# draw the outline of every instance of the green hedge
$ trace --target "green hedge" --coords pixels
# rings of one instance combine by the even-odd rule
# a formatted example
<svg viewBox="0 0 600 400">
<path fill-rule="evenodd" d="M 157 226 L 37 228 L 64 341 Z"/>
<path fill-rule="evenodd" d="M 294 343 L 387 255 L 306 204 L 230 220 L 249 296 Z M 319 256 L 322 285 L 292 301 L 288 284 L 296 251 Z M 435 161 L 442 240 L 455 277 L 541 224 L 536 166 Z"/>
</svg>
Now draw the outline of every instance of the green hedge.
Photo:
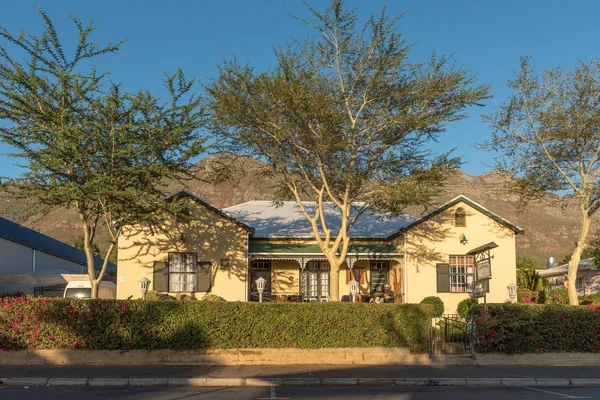
<svg viewBox="0 0 600 400">
<path fill-rule="evenodd" d="M 457 306 L 457 313 L 463 318 L 470 318 L 480 307 L 480 305 L 476 299 L 468 298 L 460 301 Z"/>
<path fill-rule="evenodd" d="M 600 352 L 600 307 L 591 306 L 541 305 L 499 304 L 488 304 L 488 314 L 480 310 L 475 319 L 476 327 L 476 347 L 478 352 L 500 352 L 509 354 L 522 353 L 557 352 Z"/>
<path fill-rule="evenodd" d="M 426 351 L 432 310 L 430 306 L 356 303 L 289 303 L 183 302 L 96 300 L 29 298 L 0 298 L 0 349 L 21 349 L 81 348 L 92 349 L 207 349 L 248 348 L 306 348 L 374 346 L 407 347 L 417 352 Z"/>
<path fill-rule="evenodd" d="M 420 303 L 420 304 L 424 305 L 425 304 L 431 305 L 433 308 L 433 316 L 436 317 L 441 317 L 444 313 L 445 307 L 443 302 L 440 297 L 434 296 L 430 296 L 423 298 Z"/>
<path fill-rule="evenodd" d="M 540 291 L 533 291 L 526 289 L 518 288 L 517 291 L 519 303 L 528 304 L 559 304 L 568 305 L 569 303 L 568 293 L 566 289 L 562 288 L 558 288 L 547 291 L 544 290 Z M 579 303 L 584 305 L 591 304 L 600 305 L 600 292 L 579 296 Z"/>
</svg>

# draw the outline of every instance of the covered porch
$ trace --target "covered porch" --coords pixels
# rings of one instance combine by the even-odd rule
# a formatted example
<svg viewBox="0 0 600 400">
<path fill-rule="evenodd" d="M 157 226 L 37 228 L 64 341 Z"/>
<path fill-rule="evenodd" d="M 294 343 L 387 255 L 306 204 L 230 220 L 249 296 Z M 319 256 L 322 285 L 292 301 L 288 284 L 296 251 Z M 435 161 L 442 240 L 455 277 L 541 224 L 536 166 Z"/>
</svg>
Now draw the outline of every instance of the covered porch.
<svg viewBox="0 0 600 400">
<path fill-rule="evenodd" d="M 262 301 L 297 302 L 317 302 L 330 301 L 330 288 L 332 284 L 329 264 L 317 244 L 267 243 L 251 243 L 249 250 L 249 301 L 258 301 L 259 297 L 255 281 L 261 276 L 267 281 Z M 341 269 L 339 279 L 340 297 L 342 301 L 351 301 L 349 283 L 353 279 L 359 282 L 359 294 L 356 301 L 402 303 L 404 290 L 403 257 L 394 246 L 383 244 L 358 244 L 350 246 L 346 260 Z"/>
</svg>

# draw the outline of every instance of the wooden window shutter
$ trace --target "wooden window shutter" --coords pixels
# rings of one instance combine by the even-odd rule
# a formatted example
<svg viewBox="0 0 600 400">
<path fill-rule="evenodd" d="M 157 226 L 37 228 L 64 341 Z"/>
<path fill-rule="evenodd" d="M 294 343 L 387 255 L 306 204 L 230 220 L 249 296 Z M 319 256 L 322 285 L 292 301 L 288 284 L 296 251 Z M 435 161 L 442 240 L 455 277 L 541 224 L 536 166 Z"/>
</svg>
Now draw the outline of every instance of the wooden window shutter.
<svg viewBox="0 0 600 400">
<path fill-rule="evenodd" d="M 366 271 L 363 269 L 359 269 L 360 273 L 360 283 L 362 284 L 366 284 Z"/>
<path fill-rule="evenodd" d="M 352 280 L 351 277 L 351 270 L 347 269 L 349 270 L 346 270 L 346 284 L 347 284 Z"/>
<path fill-rule="evenodd" d="M 210 292 L 212 285 L 212 262 L 208 261 L 201 261 L 197 263 L 197 269 L 196 276 L 197 280 L 196 291 L 199 292 Z"/>
<path fill-rule="evenodd" d="M 449 264 L 445 264 L 439 263 L 441 264 L 436 264 L 437 288 L 437 292 L 440 293 L 450 292 L 450 287 Z"/>
<path fill-rule="evenodd" d="M 161 292 L 168 292 L 169 284 L 168 263 L 163 261 L 155 261 L 153 265 L 153 280 L 152 284 L 153 286 L 153 290 Z"/>
</svg>

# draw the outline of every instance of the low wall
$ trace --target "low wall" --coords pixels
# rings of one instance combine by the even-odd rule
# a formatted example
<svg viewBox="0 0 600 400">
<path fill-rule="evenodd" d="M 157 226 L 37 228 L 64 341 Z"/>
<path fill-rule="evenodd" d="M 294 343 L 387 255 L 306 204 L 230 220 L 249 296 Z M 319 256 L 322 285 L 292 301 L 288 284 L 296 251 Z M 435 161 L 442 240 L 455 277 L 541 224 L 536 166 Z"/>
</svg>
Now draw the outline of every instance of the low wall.
<svg viewBox="0 0 600 400">
<path fill-rule="evenodd" d="M 474 356 L 476 364 L 484 366 L 489 365 L 519 365 L 542 366 L 600 366 L 600 353 L 565 353 L 533 353 L 510 355 L 499 353 L 479 353 Z"/>
<path fill-rule="evenodd" d="M 246 365 L 326 365 L 330 364 L 343 365 L 391 365 L 395 364 L 418 365 L 430 365 L 432 362 L 427 354 L 411 354 L 408 349 L 375 347 L 376 348 L 339 348 L 317 349 L 297 349 L 293 348 L 279 349 L 240 349 L 218 350 L 132 350 L 124 352 L 116 350 L 47 350 L 0 351 L 0 365 L 150 365 L 154 364 L 167 365 L 221 365 L 225 366 Z"/>
</svg>

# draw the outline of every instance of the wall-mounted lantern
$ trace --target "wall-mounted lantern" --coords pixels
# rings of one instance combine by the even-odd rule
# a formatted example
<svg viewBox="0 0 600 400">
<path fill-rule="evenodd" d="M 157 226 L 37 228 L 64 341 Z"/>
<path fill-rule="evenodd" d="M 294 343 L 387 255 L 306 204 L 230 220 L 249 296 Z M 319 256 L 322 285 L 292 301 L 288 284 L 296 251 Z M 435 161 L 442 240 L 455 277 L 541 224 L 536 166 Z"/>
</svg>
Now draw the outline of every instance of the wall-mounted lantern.
<svg viewBox="0 0 600 400">
<path fill-rule="evenodd" d="M 460 243 L 464 245 L 466 245 L 468 242 L 468 240 L 465 234 L 463 234 L 465 233 L 461 234 L 460 239 Z"/>
<path fill-rule="evenodd" d="M 260 277 L 255 281 L 257 290 L 259 294 L 259 302 L 262 302 L 263 293 L 265 289 L 266 285 L 266 279 L 262 278 L 264 277 Z"/>
<path fill-rule="evenodd" d="M 351 296 L 352 302 L 355 302 L 356 300 L 356 296 L 358 295 L 359 289 L 359 282 L 355 280 L 351 280 L 349 283 L 349 287 Z"/>
<path fill-rule="evenodd" d="M 142 295 L 142 299 L 145 300 L 146 300 L 146 296 L 151 282 L 146 276 L 139 281 L 140 285 L 140 290 Z"/>
<path fill-rule="evenodd" d="M 514 283 L 512 283 L 508 285 L 507 288 L 509 292 L 509 296 L 513 304 L 517 302 L 517 285 Z"/>
</svg>

